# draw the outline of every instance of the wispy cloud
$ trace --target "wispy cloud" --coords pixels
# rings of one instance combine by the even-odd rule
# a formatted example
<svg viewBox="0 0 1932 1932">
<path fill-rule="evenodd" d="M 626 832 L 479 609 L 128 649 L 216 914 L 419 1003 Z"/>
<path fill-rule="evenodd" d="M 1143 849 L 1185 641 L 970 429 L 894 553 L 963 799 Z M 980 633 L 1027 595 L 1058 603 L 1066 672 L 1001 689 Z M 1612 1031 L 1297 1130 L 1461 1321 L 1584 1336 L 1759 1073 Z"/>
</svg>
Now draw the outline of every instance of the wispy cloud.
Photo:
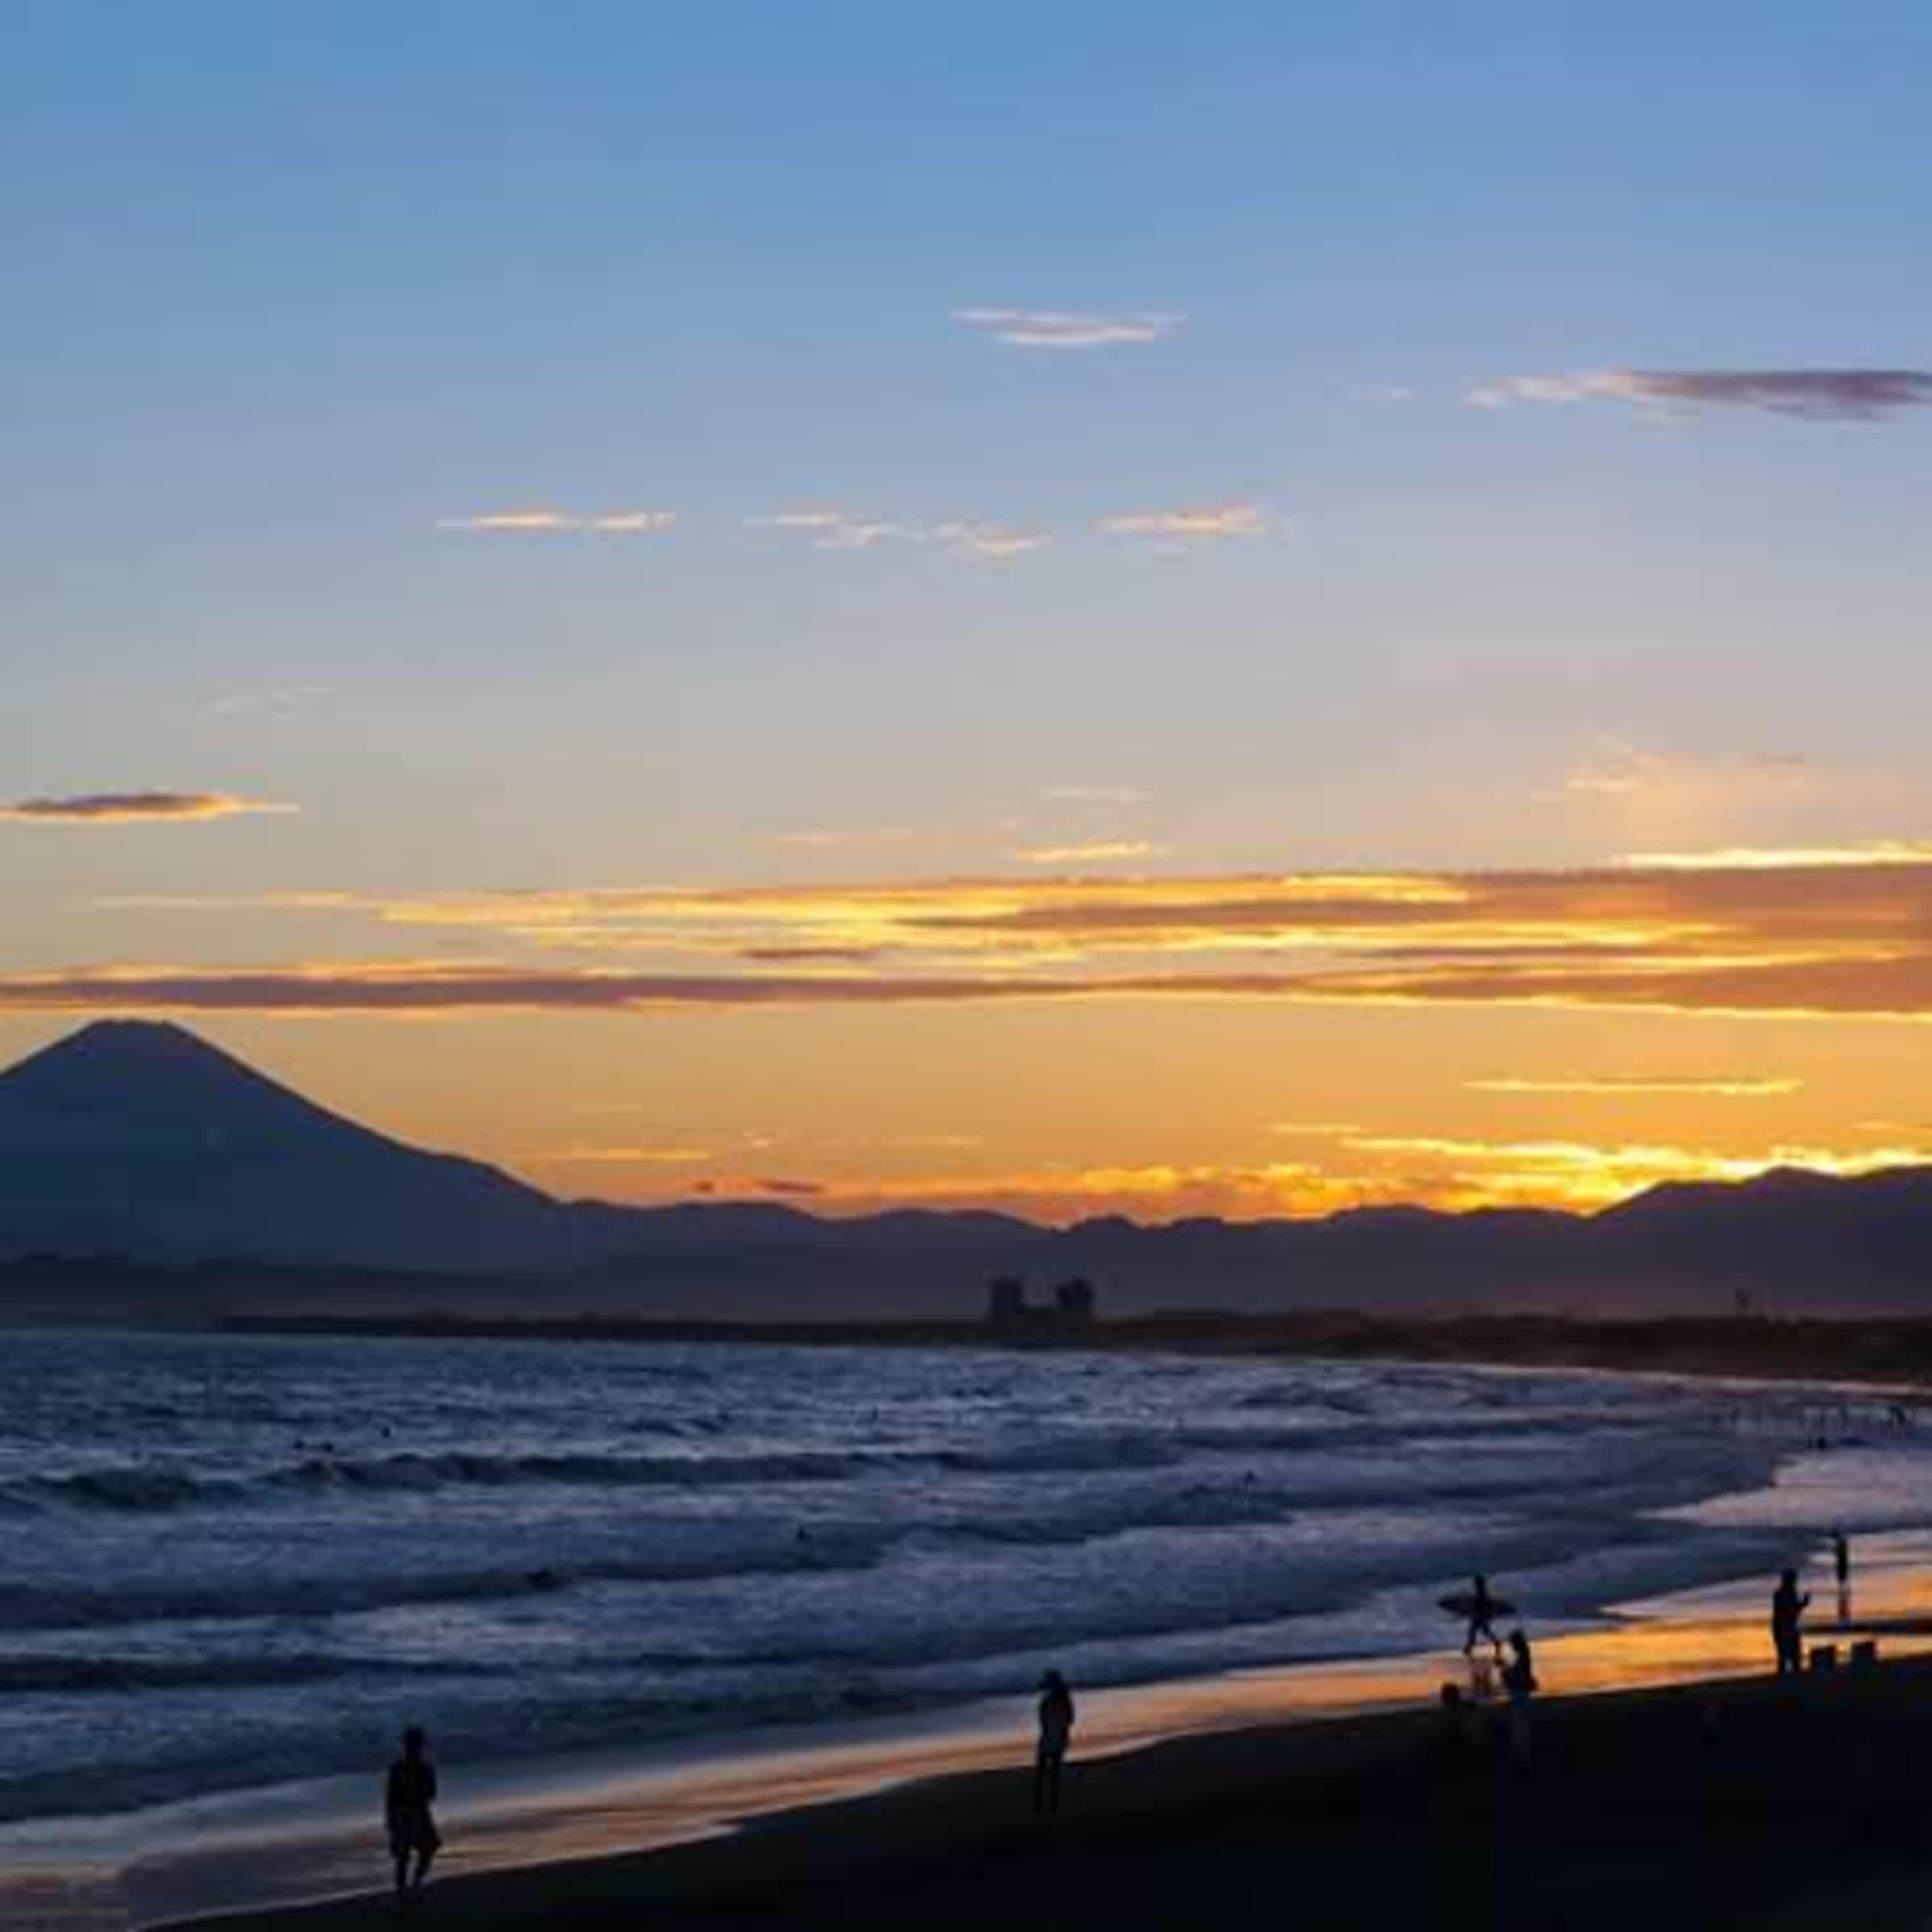
<svg viewBox="0 0 1932 1932">
<path fill-rule="evenodd" d="M 1042 866 L 1114 863 L 1166 856 L 1172 848 L 1165 844 L 1147 840 L 1114 840 L 1028 847 L 1016 850 L 1012 856 L 1024 863 Z"/>
<path fill-rule="evenodd" d="M 1621 1096 L 1688 1096 L 1744 1098 L 1775 1097 L 1798 1091 L 1802 1082 L 1787 1076 L 1718 1075 L 1492 1076 L 1474 1078 L 1465 1083 L 1470 1090 L 1503 1094 Z"/>
<path fill-rule="evenodd" d="M 595 533 L 614 534 L 657 533 L 672 528 L 678 520 L 674 511 L 659 508 L 622 511 L 596 515 L 585 520 L 584 526 Z"/>
<path fill-rule="evenodd" d="M 1059 784 L 1043 788 L 1040 796 L 1052 802 L 1086 806 L 1130 806 L 1143 805 L 1151 802 L 1151 794 L 1139 788 L 1118 784 Z"/>
<path fill-rule="evenodd" d="M 956 519 L 940 524 L 934 533 L 957 555 L 989 560 L 1004 559 L 1042 548 L 1051 542 L 1051 536 L 1044 531 L 1018 527 L 982 520 Z"/>
<path fill-rule="evenodd" d="M 781 528 L 823 530 L 833 528 L 852 518 L 854 513 L 844 509 L 826 506 L 802 506 L 782 510 L 770 514 L 747 518 L 746 521 L 752 525 Z"/>
<path fill-rule="evenodd" d="M 711 1150 L 696 1147 L 580 1144 L 542 1151 L 532 1158 L 544 1163 L 653 1166 L 701 1165 L 715 1158 Z"/>
<path fill-rule="evenodd" d="M 932 523 L 826 506 L 805 506 L 746 520 L 754 526 L 804 532 L 818 548 L 835 550 L 867 550 L 884 544 L 937 544 L 956 556 L 990 561 L 1005 559 L 1044 548 L 1052 541 L 1049 532 L 981 518 L 951 518 Z"/>
<path fill-rule="evenodd" d="M 0 820 L 65 825 L 95 825 L 148 821 L 196 821 L 254 814 L 289 814 L 298 809 L 295 805 L 251 799 L 223 793 L 142 790 L 89 794 L 58 797 L 32 797 L 0 806 Z"/>
<path fill-rule="evenodd" d="M 842 827 L 805 827 L 773 830 L 754 834 L 754 842 L 768 846 L 807 851 L 859 850 L 904 844 L 920 838 L 930 829 L 904 823 L 875 826 Z"/>
<path fill-rule="evenodd" d="M 1099 519 L 1096 526 L 1103 534 L 1152 538 L 1179 544 L 1210 542 L 1234 537 L 1250 537 L 1266 535 L 1273 526 L 1265 507 L 1251 502 L 1234 502 L 1119 514 Z"/>
<path fill-rule="evenodd" d="M 1566 775 L 1556 790 L 1540 795 L 1547 797 L 1628 799 L 1652 788 L 1672 770 L 1671 762 L 1658 754 L 1646 752 L 1621 740 L 1605 736 Z"/>
<path fill-rule="evenodd" d="M 1616 367 L 1561 374 L 1513 375 L 1474 388 L 1466 399 L 1476 406 L 1493 408 L 1516 402 L 1564 404 L 1596 399 L 1622 400 L 1653 412 L 1681 416 L 1706 408 L 1748 408 L 1814 420 L 1868 422 L 1932 404 L 1932 370 L 1856 367 L 1642 370 Z"/>
<path fill-rule="evenodd" d="M 602 535 L 656 534 L 670 530 L 677 521 L 677 512 L 667 509 L 630 509 L 580 515 L 548 507 L 483 512 L 440 519 L 436 526 L 442 530 L 477 532 L 540 534 L 578 531 Z"/>
<path fill-rule="evenodd" d="M 1173 335 L 1185 320 L 1178 314 L 1147 312 L 1117 314 L 981 307 L 952 310 L 952 320 L 1001 343 L 1022 347 L 1066 350 L 1149 344 Z"/>
<path fill-rule="evenodd" d="M 279 717 L 301 710 L 330 696 L 331 688 L 320 684 L 301 684 L 257 691 L 237 691 L 220 694 L 209 700 L 205 707 L 208 714 L 214 716 Z"/>
<path fill-rule="evenodd" d="M 1534 800 L 1586 816 L 1623 842 L 1695 846 L 1736 838 L 1739 830 L 1757 827 L 1782 830 L 1803 814 L 1807 822 L 1816 823 L 1821 796 L 1844 814 L 1882 805 L 1888 784 L 1882 772 L 1825 767 L 1798 754 L 1762 752 L 1696 755 L 1660 753 L 1607 734 L 1599 737 L 1556 783 L 1532 792 Z"/>
<path fill-rule="evenodd" d="M 747 519 L 752 525 L 804 532 L 811 538 L 814 548 L 836 550 L 865 550 L 890 542 L 922 542 L 927 534 L 916 524 L 874 514 L 826 506 L 807 506 L 784 509 L 769 515 Z"/>
</svg>

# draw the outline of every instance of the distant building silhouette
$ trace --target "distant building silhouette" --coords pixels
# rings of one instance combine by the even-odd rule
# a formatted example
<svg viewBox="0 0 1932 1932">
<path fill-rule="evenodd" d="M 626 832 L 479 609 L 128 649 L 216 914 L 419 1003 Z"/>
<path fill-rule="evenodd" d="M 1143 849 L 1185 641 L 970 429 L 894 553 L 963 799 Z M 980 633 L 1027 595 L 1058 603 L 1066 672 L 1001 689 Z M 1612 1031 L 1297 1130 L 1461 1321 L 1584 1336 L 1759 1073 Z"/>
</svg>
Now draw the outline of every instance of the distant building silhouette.
<svg viewBox="0 0 1932 1932">
<path fill-rule="evenodd" d="M 1054 1287 L 1049 1302 L 1036 1304 L 1028 1300 L 1024 1282 L 1018 1276 L 995 1276 L 988 1283 L 985 1321 L 988 1328 L 1003 1336 L 1050 1340 L 1090 1328 L 1096 1316 L 1096 1292 L 1091 1281 L 1083 1276 L 1072 1277 Z"/>
<path fill-rule="evenodd" d="M 1084 1326 L 1091 1324 L 1095 1314 L 1096 1292 L 1091 1281 L 1082 1276 L 1062 1282 L 1054 1290 L 1054 1305 L 1058 1318 L 1062 1324 Z"/>
<path fill-rule="evenodd" d="M 1002 1328 L 1019 1326 L 1025 1319 L 1028 1313 L 1024 1282 L 1016 1276 L 995 1277 L 988 1282 L 986 1319 L 989 1326 Z"/>
</svg>

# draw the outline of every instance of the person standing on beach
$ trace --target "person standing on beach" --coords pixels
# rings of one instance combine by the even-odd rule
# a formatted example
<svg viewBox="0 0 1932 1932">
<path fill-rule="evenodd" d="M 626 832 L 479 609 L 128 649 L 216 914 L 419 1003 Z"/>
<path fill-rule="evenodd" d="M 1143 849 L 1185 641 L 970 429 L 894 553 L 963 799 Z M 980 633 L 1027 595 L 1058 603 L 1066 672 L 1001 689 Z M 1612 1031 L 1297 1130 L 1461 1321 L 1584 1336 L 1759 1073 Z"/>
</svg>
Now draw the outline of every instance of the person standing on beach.
<svg viewBox="0 0 1932 1932">
<path fill-rule="evenodd" d="M 1057 1812 L 1060 1808 L 1061 1772 L 1075 1719 L 1074 1701 L 1066 1680 L 1058 1670 L 1049 1670 L 1042 1678 L 1037 1710 L 1038 1730 L 1034 1784 L 1034 1810 Z"/>
<path fill-rule="evenodd" d="M 386 1818 L 394 1870 L 394 1888 L 399 1901 L 421 1889 L 441 1840 L 434 1820 L 432 1808 L 438 1793 L 435 1766 L 427 1756 L 425 1734 L 418 1726 L 411 1726 L 402 1735 L 402 1755 L 389 1767 L 386 1790 Z"/>
<path fill-rule="evenodd" d="M 1839 1604 L 1839 1614 L 1841 1618 L 1850 1614 L 1850 1560 L 1848 1538 L 1840 1527 L 1831 1532 L 1834 1566 Z"/>
<path fill-rule="evenodd" d="M 1810 1600 L 1808 1594 L 1798 1592 L 1796 1570 L 1788 1568 L 1783 1570 L 1772 1600 L 1772 1627 L 1778 1675 L 1798 1674 L 1802 1670 L 1802 1616 Z"/>
</svg>

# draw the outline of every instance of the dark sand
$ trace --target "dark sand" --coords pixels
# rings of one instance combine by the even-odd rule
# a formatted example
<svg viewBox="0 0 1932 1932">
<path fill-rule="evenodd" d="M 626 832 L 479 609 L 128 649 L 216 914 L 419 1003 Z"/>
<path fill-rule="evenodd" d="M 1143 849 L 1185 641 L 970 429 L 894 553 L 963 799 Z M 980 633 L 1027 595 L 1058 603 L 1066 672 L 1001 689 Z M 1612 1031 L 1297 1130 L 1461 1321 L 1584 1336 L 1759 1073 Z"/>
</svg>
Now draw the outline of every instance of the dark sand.
<svg viewBox="0 0 1932 1932">
<path fill-rule="evenodd" d="M 962 1928 L 1379 1927 L 1480 1928 L 1830 1927 L 1834 1932 L 1932 1924 L 1932 1658 L 1798 1681 L 1748 1679 L 1538 1702 L 1527 1762 L 1496 1744 L 1457 1742 L 1437 1709 L 1185 1738 L 1068 1768 L 1066 1812 L 1052 1820 L 1031 1814 L 1030 1774 L 1020 1768 L 950 1778 L 760 1820 L 728 1837 L 644 1853 L 458 1878 L 431 1887 L 406 1922 L 489 1932 L 506 1928 Z M 343 1932 L 397 1924 L 394 1905 L 370 1898 L 202 1922 L 233 1932 Z"/>
</svg>

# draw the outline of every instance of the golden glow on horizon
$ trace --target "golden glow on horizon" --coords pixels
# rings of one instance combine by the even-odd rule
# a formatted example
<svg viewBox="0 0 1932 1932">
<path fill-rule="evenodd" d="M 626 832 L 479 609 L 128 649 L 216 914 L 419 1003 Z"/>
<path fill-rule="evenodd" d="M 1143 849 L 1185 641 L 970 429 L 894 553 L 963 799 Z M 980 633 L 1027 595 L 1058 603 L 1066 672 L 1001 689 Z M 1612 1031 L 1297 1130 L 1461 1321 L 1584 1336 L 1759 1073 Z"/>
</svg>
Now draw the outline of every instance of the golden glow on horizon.
<svg viewBox="0 0 1932 1932">
<path fill-rule="evenodd" d="M 1138 876 L 988 875 L 386 894 L 296 889 L 249 898 L 154 895 L 97 901 L 96 914 L 218 941 L 229 917 L 270 938 L 339 929 L 362 944 L 334 957 L 303 947 L 240 966 L 198 951 L 176 962 L 0 970 L 0 1026 L 45 1025 L 47 1016 L 160 1012 L 255 1035 L 298 1063 L 327 1102 L 428 1142 L 502 1160 L 556 1190 L 646 1201 L 746 1196 L 843 1214 L 895 1203 L 1001 1206 L 1036 1217 L 1302 1215 L 1366 1204 L 1600 1206 L 1666 1179 L 1738 1179 L 1783 1163 L 1850 1174 L 1922 1158 L 1918 1130 L 1875 1125 L 1932 1117 L 1912 1058 L 1863 1029 L 1932 1017 L 1932 858 L 1909 861 L 1897 842 L 1884 862 L 1437 872 L 1169 873 Z M 394 1017 L 450 1021 L 386 1048 L 372 1022 Z M 407 1066 L 441 1063 L 440 1102 L 412 1098 Z M 582 1126 L 598 1110 L 638 1116 L 608 1140 Z M 584 1045 L 563 1064 L 538 1044 L 566 1030 Z M 302 1034 L 357 1042 L 352 1054 L 288 1044 Z M 274 1030 L 291 1016 L 331 1024 Z"/>
<path fill-rule="evenodd" d="M 643 1189 L 633 1198 L 784 1198 L 823 1214 L 856 1214 L 900 1206 L 1000 1208 L 1030 1219 L 1061 1224 L 1106 1213 L 1155 1222 L 1207 1215 L 1234 1220 L 1319 1216 L 1358 1208 L 1414 1204 L 1454 1211 L 1503 1205 L 1587 1212 L 1611 1205 L 1664 1181 L 1742 1182 L 1780 1167 L 1852 1176 L 1932 1161 L 1932 1144 L 1888 1144 L 1850 1150 L 1803 1144 L 1774 1144 L 1756 1153 L 1727 1153 L 1663 1144 L 1599 1144 L 1571 1141 L 1488 1141 L 1446 1136 L 1352 1133 L 1334 1136 L 1334 1154 L 1322 1160 L 1231 1167 L 1172 1164 L 910 1174 L 769 1179 L 748 1173 L 721 1173 L 698 1184 Z M 710 1157 L 694 1151 L 614 1148 L 537 1156 L 525 1164 L 533 1172 L 579 1161 L 646 1166 Z"/>
</svg>

